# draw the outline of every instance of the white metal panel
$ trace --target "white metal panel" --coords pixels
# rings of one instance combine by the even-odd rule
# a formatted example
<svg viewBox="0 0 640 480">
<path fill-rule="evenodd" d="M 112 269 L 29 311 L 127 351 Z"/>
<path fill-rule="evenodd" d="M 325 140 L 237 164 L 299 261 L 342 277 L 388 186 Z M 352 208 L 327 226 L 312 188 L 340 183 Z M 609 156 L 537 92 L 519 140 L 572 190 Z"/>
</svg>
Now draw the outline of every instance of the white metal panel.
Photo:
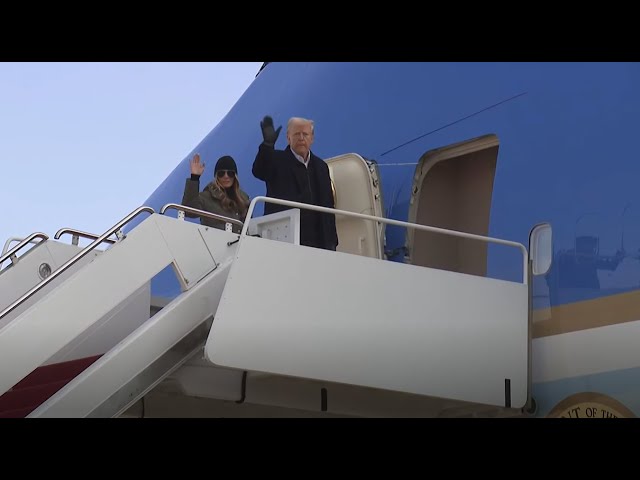
<svg viewBox="0 0 640 480">
<path fill-rule="evenodd" d="M 32 413 L 29 417 L 86 417 L 94 410 L 99 407 L 121 388 L 131 382 L 142 371 L 180 340 L 201 324 L 215 312 L 229 272 L 230 258 L 219 268 L 188 291 L 182 294 L 137 330 L 101 358 Z M 159 381 L 171 372 L 158 372 L 156 380 Z M 138 395 L 143 394 L 155 384 L 144 386 L 143 391 L 134 391 Z"/>
<path fill-rule="evenodd" d="M 238 241 L 238 234 L 221 230 L 212 227 L 198 226 L 200 235 L 211 255 L 214 259 L 216 263 L 220 263 L 231 255 L 235 255 L 235 253 Z"/>
<path fill-rule="evenodd" d="M 64 346 L 122 302 L 171 262 L 173 258 L 154 220 L 155 214 L 145 220 L 127 235 L 126 239 L 114 245 L 88 265 L 81 269 L 0 331 L 0 394 L 5 392 Z"/>
<path fill-rule="evenodd" d="M 186 289 L 195 284 L 206 275 L 216 268 L 216 263 L 205 243 L 200 235 L 194 235 L 194 228 L 192 222 L 176 221 L 173 218 L 157 214 L 154 218 L 175 260 L 174 264 L 184 279 L 187 284 L 182 287 Z"/>
<path fill-rule="evenodd" d="M 510 381 L 511 406 L 522 407 L 527 400 L 527 360 L 528 330 L 526 285 L 409 265 L 247 237 L 242 240 L 205 348 L 205 357 L 217 365 L 467 401 L 501 406 L 505 406 L 505 378 Z"/>
<path fill-rule="evenodd" d="M 233 401 L 237 401 L 241 399 L 242 395 L 242 383 L 243 371 L 234 369 L 222 368 L 211 365 L 210 362 L 199 359 L 191 359 L 172 373 L 169 379 L 178 384 L 185 395 L 203 398 L 212 398 Z"/>
<path fill-rule="evenodd" d="M 44 280 L 39 274 L 39 269 L 42 264 L 48 264 L 52 272 L 62 265 L 79 252 L 81 248 L 49 239 L 34 247 L 28 252 L 19 258 L 17 263 L 4 270 L 0 276 L 0 312 L 29 290 Z M 83 258 L 57 278 L 14 310 L 0 320 L 0 329 L 23 312 L 74 273 L 102 253 L 101 251 L 94 251 Z"/>
<path fill-rule="evenodd" d="M 251 219 L 248 228 L 248 234 L 253 236 L 258 235 L 262 238 L 280 241 L 299 245 L 300 231 L 300 209 L 290 209 Z"/>
<path fill-rule="evenodd" d="M 513 415 L 516 409 L 505 409 L 501 407 L 468 403 L 457 400 L 438 398 L 336 383 L 267 374 L 248 374 L 245 401 L 248 403 L 275 406 L 314 412 L 322 411 L 323 403 L 326 412 L 341 415 L 369 417 L 432 417 L 466 415 L 482 416 Z M 323 389 L 325 397 L 323 401 Z"/>
<path fill-rule="evenodd" d="M 110 312 L 81 333 L 63 348 L 46 361 L 44 365 L 52 364 L 70 360 L 90 357 L 103 354 L 123 339 L 143 323 L 150 318 L 150 283 L 148 282 Z"/>
</svg>

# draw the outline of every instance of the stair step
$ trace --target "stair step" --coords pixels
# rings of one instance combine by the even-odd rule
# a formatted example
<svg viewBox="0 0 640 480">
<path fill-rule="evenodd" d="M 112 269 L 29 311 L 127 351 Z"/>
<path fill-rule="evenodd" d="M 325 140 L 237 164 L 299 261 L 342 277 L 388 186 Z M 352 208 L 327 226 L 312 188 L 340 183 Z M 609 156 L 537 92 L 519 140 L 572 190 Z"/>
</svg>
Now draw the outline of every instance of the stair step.
<svg viewBox="0 0 640 480">
<path fill-rule="evenodd" d="M 34 405 L 28 407 L 12 410 L 0 412 L 0 418 L 24 418 L 32 412 L 39 405 Z"/>
<path fill-rule="evenodd" d="M 25 388 L 52 383 L 73 378 L 83 371 L 103 355 L 97 355 L 43 366 L 37 368 L 14 386 L 11 391 L 19 390 Z"/>
<path fill-rule="evenodd" d="M 18 383 L 10 390 L 0 396 L 0 418 L 16 418 L 25 417 L 97 360 L 101 355 L 83 358 L 39 367 Z"/>
<path fill-rule="evenodd" d="M 13 410 L 22 409 L 32 405 L 32 409 L 38 406 L 54 394 L 70 381 L 72 378 L 59 381 L 10 391 L 0 396 L 0 413 L 8 412 Z"/>
</svg>

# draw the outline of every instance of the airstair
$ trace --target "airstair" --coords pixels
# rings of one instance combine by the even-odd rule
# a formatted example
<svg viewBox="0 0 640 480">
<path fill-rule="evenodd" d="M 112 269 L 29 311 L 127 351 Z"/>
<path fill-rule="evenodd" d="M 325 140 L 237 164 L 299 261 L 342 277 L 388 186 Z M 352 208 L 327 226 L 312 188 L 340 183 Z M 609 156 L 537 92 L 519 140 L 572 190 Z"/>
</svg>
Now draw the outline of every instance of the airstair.
<svg viewBox="0 0 640 480">
<path fill-rule="evenodd" d="M 32 404 L 56 391 L 63 386 L 66 393 L 74 382 L 90 377 L 92 398 L 75 395 L 71 406 L 59 400 L 42 405 L 31 416 L 114 416 L 120 411 L 112 404 L 118 397 L 132 403 L 203 345 L 207 334 L 206 321 L 211 318 L 224 285 L 238 236 L 232 233 L 174 219 L 163 213 L 174 205 L 168 205 L 160 215 L 147 206 L 137 209 L 84 249 L 66 245 L 41 237 L 43 241 L 0 274 L 0 280 L 11 284 L 42 263 L 42 257 L 48 252 L 64 252 L 58 256 L 50 274 L 0 311 L 0 407 L 4 401 L 4 416 L 20 416 L 37 405 Z M 184 292 L 150 318 L 151 309 L 149 282 L 159 272 L 171 264 Z M 151 215 L 108 249 L 96 255 L 95 248 L 140 214 L 145 212 Z M 206 215 L 242 226 L 241 222 L 195 210 L 199 214 Z M 67 364 L 69 355 L 75 359 L 72 364 L 92 365 L 90 371 Z M 31 236 L 6 254 L 7 259 L 31 240 Z M 102 377 L 111 368 L 117 370 L 106 382 Z M 89 356 L 80 351 L 83 347 L 95 353 Z M 31 394 L 35 386 L 41 390 L 38 395 Z M 127 356 L 134 349 L 134 357 Z M 180 205 L 182 212 L 189 209 Z"/>
<path fill-rule="evenodd" d="M 376 415 L 364 406 L 389 397 L 406 404 L 408 398 L 453 411 L 466 405 L 511 410 L 524 408 L 530 400 L 530 267 L 527 249 L 519 243 L 366 215 L 261 197 L 252 200 L 247 218 L 251 218 L 256 204 L 267 201 L 289 206 L 291 210 L 253 219 L 242 227 L 242 234 L 210 228 L 165 215 L 166 210 L 191 211 L 238 224 L 242 223 L 171 203 L 156 214 L 150 207 L 140 207 L 83 249 L 68 245 L 47 276 L 27 285 L 28 291 L 0 306 L 0 416 L 3 398 L 24 390 L 48 386 L 37 395 L 22 394 L 23 402 L 6 400 L 5 416 L 53 417 L 112 417 L 120 415 L 165 380 L 178 374 L 188 363 L 196 363 L 217 372 L 228 372 L 243 379 L 237 390 L 242 402 L 345 415 Z M 517 249 L 522 255 L 522 282 L 514 282 L 387 261 L 362 254 L 321 250 L 299 245 L 299 208 L 335 214 L 380 226 L 387 224 L 467 238 Z M 149 280 L 171 264 L 181 286 L 181 293 L 156 313 L 150 299 Z M 43 262 L 37 252 L 45 247 L 52 252 L 62 245 L 42 237 L 42 241 L 11 267 L 0 272 L 0 282 L 20 274 L 19 266 L 39 269 Z M 212 398 L 229 398 L 229 389 L 202 381 L 198 387 Z M 151 214 L 124 236 L 123 226 L 142 213 Z M 95 248 L 115 233 L 119 239 L 99 254 Z M 304 393 L 305 389 L 321 391 L 319 403 Z"/>
</svg>

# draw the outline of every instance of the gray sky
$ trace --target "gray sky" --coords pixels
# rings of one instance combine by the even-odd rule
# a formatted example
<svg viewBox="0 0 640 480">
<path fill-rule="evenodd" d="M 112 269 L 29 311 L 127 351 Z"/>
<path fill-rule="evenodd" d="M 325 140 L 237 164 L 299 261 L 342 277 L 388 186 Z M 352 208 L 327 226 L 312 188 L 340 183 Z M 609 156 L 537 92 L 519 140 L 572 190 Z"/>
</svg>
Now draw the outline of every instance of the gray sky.
<svg viewBox="0 0 640 480">
<path fill-rule="evenodd" d="M 44 232 L 51 237 L 63 226 L 100 234 L 142 203 L 175 167 L 218 123 L 252 82 L 262 62 L 244 63 L 0 63 L 0 205 L 2 209 L 0 224 L 0 250 L 9 237 L 24 237 L 36 231 Z"/>
</svg>

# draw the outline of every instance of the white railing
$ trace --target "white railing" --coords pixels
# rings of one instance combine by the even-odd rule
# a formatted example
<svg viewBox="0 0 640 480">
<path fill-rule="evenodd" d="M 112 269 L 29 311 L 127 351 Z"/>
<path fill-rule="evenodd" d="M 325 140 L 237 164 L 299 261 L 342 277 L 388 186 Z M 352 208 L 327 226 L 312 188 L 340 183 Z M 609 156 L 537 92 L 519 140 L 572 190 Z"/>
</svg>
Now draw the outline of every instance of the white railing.
<svg viewBox="0 0 640 480">
<path fill-rule="evenodd" d="M 235 225 L 241 228 L 243 227 L 243 222 L 239 220 L 202 210 L 175 203 L 169 203 L 162 207 L 159 214 L 165 214 L 166 211 L 170 209 L 176 209 L 178 212 L 178 219 L 183 221 L 185 212 L 216 220 L 224 221 L 226 230 L 231 232 L 231 225 Z"/>
<path fill-rule="evenodd" d="M 263 196 L 258 196 L 251 201 L 246 218 L 251 219 L 256 203 L 260 202 L 277 204 L 294 208 L 301 208 L 336 215 L 340 215 L 374 221 L 396 226 L 437 233 L 502 245 L 517 248 L 521 251 L 523 258 L 523 278 L 522 283 L 527 286 L 528 280 L 528 263 L 529 259 L 526 247 L 521 243 L 512 241 L 489 237 L 463 232 L 407 222 L 341 210 L 297 202 L 284 200 Z M 245 221 L 241 234 L 244 237 L 247 233 L 249 223 Z"/>
<path fill-rule="evenodd" d="M 56 270 L 44 280 L 32 288 L 6 308 L 0 312 L 0 319 L 15 309 L 21 304 L 43 288 L 63 273 L 74 264 L 93 250 L 110 236 L 118 231 L 130 221 L 141 213 L 146 212 L 151 214 L 155 213 L 151 207 L 145 206 L 141 206 L 132 212 L 123 219 L 100 236 L 76 255 L 70 259 Z M 23 241 L 24 244 L 28 243 L 29 238 Z M 16 249 L 22 246 L 22 242 L 20 246 L 14 247 Z"/>
<path fill-rule="evenodd" d="M 99 236 L 99 235 L 81 231 L 73 228 L 65 227 L 58 230 L 54 236 L 54 239 L 59 239 L 62 235 L 67 234 L 72 235 L 72 245 L 78 246 L 80 237 L 92 240 L 96 240 Z M 107 238 L 103 240 L 106 243 L 113 244 L 117 241 Z"/>
<path fill-rule="evenodd" d="M 26 238 L 22 239 L 18 238 L 11 238 L 6 242 L 1 256 L 0 257 L 0 268 L 6 259 L 10 259 L 12 263 L 15 263 L 17 259 L 16 255 L 18 251 L 25 247 L 28 243 L 34 243 L 37 245 L 44 241 L 48 240 L 49 237 L 45 234 L 41 232 L 37 232 L 32 234 Z M 14 247 L 10 250 L 8 250 L 9 245 L 16 240 L 20 243 Z M 41 241 L 35 242 L 35 241 L 38 237 Z"/>
</svg>

